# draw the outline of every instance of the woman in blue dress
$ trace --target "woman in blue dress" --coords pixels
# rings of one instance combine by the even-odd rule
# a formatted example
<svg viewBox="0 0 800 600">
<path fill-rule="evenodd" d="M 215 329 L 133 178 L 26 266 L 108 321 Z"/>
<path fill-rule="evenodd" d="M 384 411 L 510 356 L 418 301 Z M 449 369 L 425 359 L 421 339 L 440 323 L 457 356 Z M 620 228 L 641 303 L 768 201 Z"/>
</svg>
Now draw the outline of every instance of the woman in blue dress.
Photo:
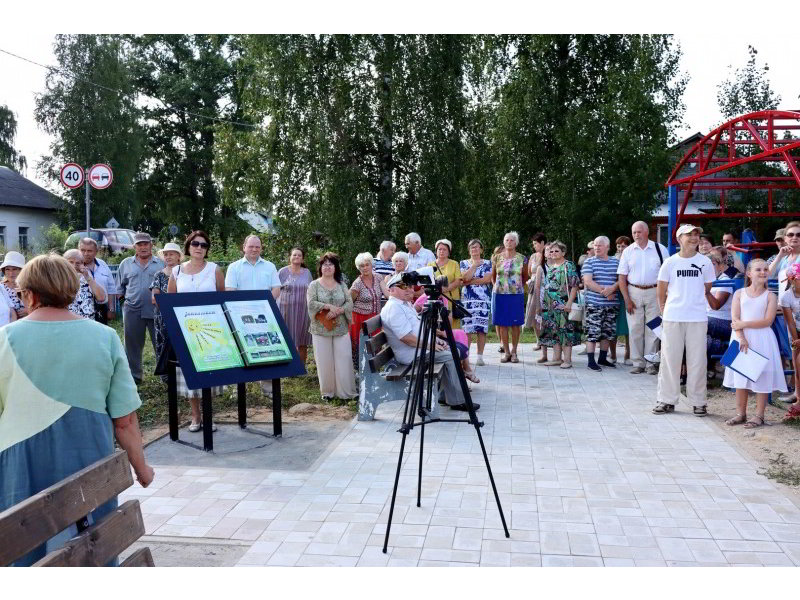
<svg viewBox="0 0 800 600">
<path fill-rule="evenodd" d="M 483 250 L 482 242 L 478 239 L 473 239 L 468 244 L 470 258 L 459 262 L 462 275 L 462 302 L 471 315 L 462 320 L 462 329 L 468 334 L 477 334 L 477 359 L 476 364 L 480 366 L 484 365 L 483 354 L 489 323 L 489 314 L 491 303 L 491 262 L 481 257 Z"/>
</svg>

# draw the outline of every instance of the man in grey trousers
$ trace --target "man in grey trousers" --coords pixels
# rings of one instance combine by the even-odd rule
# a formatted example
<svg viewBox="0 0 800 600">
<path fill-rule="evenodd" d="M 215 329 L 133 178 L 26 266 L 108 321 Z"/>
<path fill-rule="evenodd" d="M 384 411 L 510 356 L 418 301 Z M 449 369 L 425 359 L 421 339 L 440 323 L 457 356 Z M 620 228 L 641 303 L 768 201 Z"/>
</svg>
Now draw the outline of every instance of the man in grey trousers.
<svg viewBox="0 0 800 600">
<path fill-rule="evenodd" d="M 123 311 L 123 322 L 126 353 L 131 373 L 137 385 L 142 383 L 142 354 L 147 330 L 150 334 L 150 338 L 155 352 L 154 337 L 154 307 L 152 303 L 150 286 L 157 272 L 164 268 L 164 263 L 152 254 L 152 241 L 149 234 L 140 232 L 134 235 L 135 256 L 126 258 L 119 265 L 116 279 L 118 294 L 124 298 Z"/>
</svg>

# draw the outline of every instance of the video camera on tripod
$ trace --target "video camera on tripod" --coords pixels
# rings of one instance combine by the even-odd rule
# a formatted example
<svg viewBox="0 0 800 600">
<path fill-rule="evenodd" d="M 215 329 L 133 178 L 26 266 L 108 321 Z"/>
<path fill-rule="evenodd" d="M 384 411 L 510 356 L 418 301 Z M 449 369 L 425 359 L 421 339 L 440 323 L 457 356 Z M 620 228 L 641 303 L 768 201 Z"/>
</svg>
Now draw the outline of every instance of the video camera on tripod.
<svg viewBox="0 0 800 600">
<path fill-rule="evenodd" d="M 443 289 L 449 285 L 449 279 L 445 276 L 436 277 L 433 267 L 427 266 L 414 271 L 410 271 L 402 273 L 401 278 L 402 282 L 407 285 L 423 286 L 429 301 L 434 301 L 439 300 L 443 295 L 450 303 L 452 308 L 451 311 L 454 319 L 463 319 L 471 316 L 471 314 L 460 301 L 452 298 L 443 292 Z"/>
</svg>

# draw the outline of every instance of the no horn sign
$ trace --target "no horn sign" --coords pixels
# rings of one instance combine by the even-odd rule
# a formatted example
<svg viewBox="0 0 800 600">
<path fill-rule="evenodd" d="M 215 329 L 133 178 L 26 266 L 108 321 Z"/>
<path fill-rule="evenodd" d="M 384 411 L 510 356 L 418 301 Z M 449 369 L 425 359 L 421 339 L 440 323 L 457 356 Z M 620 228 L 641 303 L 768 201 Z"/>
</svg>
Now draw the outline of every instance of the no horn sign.
<svg viewBox="0 0 800 600">
<path fill-rule="evenodd" d="M 109 187 L 113 180 L 113 173 L 109 165 L 100 163 L 102 164 L 96 164 L 91 167 L 88 172 L 88 181 L 91 186 L 96 189 L 105 189 Z"/>
</svg>

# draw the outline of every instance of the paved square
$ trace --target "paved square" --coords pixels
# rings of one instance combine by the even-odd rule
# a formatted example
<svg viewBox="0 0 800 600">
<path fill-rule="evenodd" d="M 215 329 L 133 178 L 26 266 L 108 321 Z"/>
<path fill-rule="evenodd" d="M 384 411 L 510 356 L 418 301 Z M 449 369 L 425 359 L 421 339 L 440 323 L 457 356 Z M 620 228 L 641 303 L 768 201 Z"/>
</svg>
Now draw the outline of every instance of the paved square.
<svg viewBox="0 0 800 600">
<path fill-rule="evenodd" d="M 520 364 L 500 364 L 496 344 L 485 349 L 486 366 L 477 368 L 481 383 L 473 386 L 473 399 L 481 404 L 482 431 L 511 534 L 505 539 L 474 428 L 466 424 L 439 423 L 426 427 L 421 509 L 415 506 L 419 434 L 416 428 L 408 437 L 388 553 L 381 552 L 400 443 L 401 401 L 380 405 L 375 422 L 354 422 L 311 471 L 222 469 L 156 465 L 156 479 L 148 490 L 135 486 L 122 494 L 122 500 L 140 498 L 148 536 L 234 541 L 251 544 L 237 565 L 324 566 L 651 566 L 800 565 L 800 510 L 775 484 L 756 473 L 756 466 L 723 438 L 714 425 L 679 405 L 674 415 L 652 415 L 657 379 L 647 374 L 629 375 L 629 367 L 590 372 L 578 356 L 571 370 L 539 366 L 529 344 L 521 347 Z"/>
</svg>

